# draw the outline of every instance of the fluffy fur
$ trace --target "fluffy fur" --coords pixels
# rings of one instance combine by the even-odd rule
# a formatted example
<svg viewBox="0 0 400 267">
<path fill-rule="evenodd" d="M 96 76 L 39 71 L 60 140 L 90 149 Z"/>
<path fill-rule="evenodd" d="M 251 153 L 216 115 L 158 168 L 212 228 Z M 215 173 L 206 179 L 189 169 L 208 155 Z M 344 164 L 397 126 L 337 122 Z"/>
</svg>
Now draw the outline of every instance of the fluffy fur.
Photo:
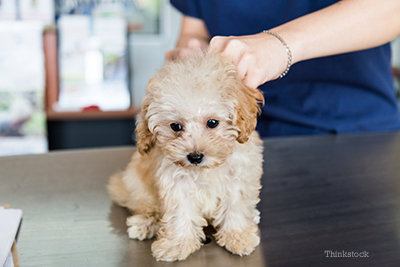
<svg viewBox="0 0 400 267">
<path fill-rule="evenodd" d="M 259 211 L 255 208 L 259 200 L 260 180 L 262 173 L 262 142 L 255 131 L 257 115 L 264 98 L 259 90 L 244 86 L 238 76 L 235 66 L 221 56 L 209 53 L 205 55 L 198 55 L 168 63 L 155 74 L 148 84 L 146 94 L 142 104 L 141 118 L 137 125 L 137 150 L 125 171 L 118 173 L 111 177 L 108 186 L 108 192 L 116 203 L 131 210 L 134 215 L 127 219 L 129 237 L 141 240 L 157 236 L 157 240 L 151 245 L 153 256 L 158 260 L 166 261 L 183 260 L 200 248 L 205 237 L 203 227 L 212 224 L 217 231 L 215 235 L 217 243 L 233 253 L 241 256 L 250 254 L 261 241 L 258 233 Z M 187 156 L 192 153 L 204 155 L 201 162 L 191 163 Z M 208 120 L 216 120 L 220 123 L 215 128 L 207 127 Z M 179 123 L 182 129 L 176 132 L 170 127 L 174 123 Z"/>
</svg>

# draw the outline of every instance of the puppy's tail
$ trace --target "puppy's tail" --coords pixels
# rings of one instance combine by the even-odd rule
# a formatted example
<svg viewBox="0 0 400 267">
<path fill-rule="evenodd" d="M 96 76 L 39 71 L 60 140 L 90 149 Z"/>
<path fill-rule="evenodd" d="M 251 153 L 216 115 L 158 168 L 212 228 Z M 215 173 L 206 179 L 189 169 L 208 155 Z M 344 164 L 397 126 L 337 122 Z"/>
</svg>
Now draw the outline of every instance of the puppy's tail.
<svg viewBox="0 0 400 267">
<path fill-rule="evenodd" d="M 107 190 L 112 200 L 121 206 L 127 207 L 127 204 L 130 194 L 126 188 L 124 183 L 122 179 L 124 174 L 123 172 L 119 172 L 110 177 L 109 182 L 107 186 Z"/>
</svg>

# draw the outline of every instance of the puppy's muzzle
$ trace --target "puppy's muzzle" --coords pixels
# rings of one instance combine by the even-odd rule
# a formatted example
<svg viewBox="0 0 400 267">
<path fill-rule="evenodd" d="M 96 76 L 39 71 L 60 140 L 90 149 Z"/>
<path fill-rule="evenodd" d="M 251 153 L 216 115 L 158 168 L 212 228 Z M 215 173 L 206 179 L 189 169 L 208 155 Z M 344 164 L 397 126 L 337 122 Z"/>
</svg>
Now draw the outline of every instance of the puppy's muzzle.
<svg viewBox="0 0 400 267">
<path fill-rule="evenodd" d="M 195 164 L 196 165 L 201 163 L 203 159 L 204 155 L 201 153 L 191 153 L 187 155 L 187 158 L 191 164 Z"/>
</svg>

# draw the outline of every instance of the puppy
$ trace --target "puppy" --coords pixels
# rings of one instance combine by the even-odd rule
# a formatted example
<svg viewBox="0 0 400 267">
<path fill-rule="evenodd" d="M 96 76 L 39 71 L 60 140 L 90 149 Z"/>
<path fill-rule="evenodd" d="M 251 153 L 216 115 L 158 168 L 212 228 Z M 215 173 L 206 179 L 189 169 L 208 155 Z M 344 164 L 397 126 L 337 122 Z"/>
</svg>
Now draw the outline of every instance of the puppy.
<svg viewBox="0 0 400 267">
<path fill-rule="evenodd" d="M 261 91 L 244 86 L 239 77 L 235 66 L 219 54 L 209 53 L 205 55 L 196 55 L 168 63 L 157 72 L 147 85 L 146 94 L 142 104 L 141 118 L 137 124 L 137 149 L 125 171 L 118 173 L 111 177 L 108 186 L 108 191 L 112 199 L 120 205 L 128 208 L 134 214 L 127 221 L 129 238 L 142 240 L 158 236 L 150 248 L 156 260 L 167 261 L 183 260 L 200 248 L 205 237 L 203 228 L 210 223 L 216 230 L 215 238 L 217 243 L 233 253 L 241 256 L 250 254 L 260 242 L 258 230 L 259 212 L 255 207 L 259 201 L 260 179 L 262 172 L 262 142 L 255 131 L 257 116 L 264 101 Z"/>
</svg>

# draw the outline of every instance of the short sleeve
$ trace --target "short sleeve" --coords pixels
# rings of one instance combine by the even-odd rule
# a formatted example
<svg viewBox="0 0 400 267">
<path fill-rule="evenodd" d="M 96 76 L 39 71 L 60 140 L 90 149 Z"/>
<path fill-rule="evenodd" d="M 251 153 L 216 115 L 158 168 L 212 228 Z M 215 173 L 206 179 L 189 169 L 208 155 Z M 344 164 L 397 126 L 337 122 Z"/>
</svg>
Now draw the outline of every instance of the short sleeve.
<svg viewBox="0 0 400 267">
<path fill-rule="evenodd" d="M 173 6 L 183 14 L 188 16 L 197 18 L 202 19 L 201 11 L 197 2 L 198 1 L 190 0 L 170 0 L 170 2 L 172 5 Z"/>
</svg>

